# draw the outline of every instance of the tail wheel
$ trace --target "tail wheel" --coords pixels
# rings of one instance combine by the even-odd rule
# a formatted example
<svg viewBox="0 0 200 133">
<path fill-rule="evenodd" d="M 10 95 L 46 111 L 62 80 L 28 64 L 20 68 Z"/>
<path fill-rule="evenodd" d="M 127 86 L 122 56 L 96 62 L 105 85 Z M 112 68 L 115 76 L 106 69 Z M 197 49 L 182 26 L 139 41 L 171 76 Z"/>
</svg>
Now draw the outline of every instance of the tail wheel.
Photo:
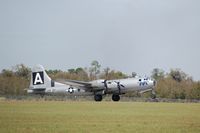
<svg viewBox="0 0 200 133">
<path fill-rule="evenodd" d="M 115 101 L 119 101 L 120 100 L 120 96 L 115 94 L 112 95 L 112 100 Z"/>
<path fill-rule="evenodd" d="M 94 97 L 95 101 L 102 101 L 102 95 L 95 95 Z"/>
</svg>

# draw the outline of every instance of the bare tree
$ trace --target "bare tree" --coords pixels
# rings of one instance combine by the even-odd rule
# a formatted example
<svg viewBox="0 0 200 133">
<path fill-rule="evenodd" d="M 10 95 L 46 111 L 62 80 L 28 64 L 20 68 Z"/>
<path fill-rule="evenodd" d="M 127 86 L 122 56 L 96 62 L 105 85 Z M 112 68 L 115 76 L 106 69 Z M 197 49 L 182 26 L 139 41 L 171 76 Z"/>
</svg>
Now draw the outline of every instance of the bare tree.
<svg viewBox="0 0 200 133">
<path fill-rule="evenodd" d="M 163 79 L 165 75 L 164 76 L 164 71 L 163 70 L 158 68 L 154 68 L 152 72 L 152 73 L 151 77 L 156 80 Z"/>
<path fill-rule="evenodd" d="M 95 61 L 92 61 L 90 69 L 89 68 L 90 74 L 90 78 L 92 79 L 94 79 L 92 78 L 97 79 L 97 75 L 101 72 L 100 71 L 101 66 L 98 61 L 94 60 Z"/>
</svg>

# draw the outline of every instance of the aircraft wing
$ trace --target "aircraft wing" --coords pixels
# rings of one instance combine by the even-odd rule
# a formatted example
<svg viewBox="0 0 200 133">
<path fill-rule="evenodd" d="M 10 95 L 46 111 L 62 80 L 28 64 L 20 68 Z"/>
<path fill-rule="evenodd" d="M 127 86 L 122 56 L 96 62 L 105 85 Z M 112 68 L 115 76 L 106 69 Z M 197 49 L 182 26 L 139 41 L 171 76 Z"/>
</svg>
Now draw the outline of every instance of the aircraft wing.
<svg viewBox="0 0 200 133">
<path fill-rule="evenodd" d="M 82 81 L 74 80 L 55 80 L 57 81 L 64 84 L 70 85 L 76 87 L 80 87 L 85 90 L 87 91 L 91 91 L 92 89 L 93 88 L 91 83 Z"/>
</svg>

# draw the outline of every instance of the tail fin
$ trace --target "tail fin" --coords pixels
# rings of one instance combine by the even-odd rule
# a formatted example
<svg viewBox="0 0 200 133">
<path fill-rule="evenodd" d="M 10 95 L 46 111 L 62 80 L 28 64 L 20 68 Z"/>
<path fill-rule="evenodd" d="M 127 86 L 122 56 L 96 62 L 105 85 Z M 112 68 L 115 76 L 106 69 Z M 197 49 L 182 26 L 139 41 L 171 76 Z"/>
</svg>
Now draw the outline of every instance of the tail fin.
<svg viewBox="0 0 200 133">
<path fill-rule="evenodd" d="M 30 89 L 45 89 L 49 87 L 54 87 L 54 81 L 52 80 L 51 79 L 47 74 L 45 71 L 44 67 L 41 65 L 36 65 L 36 66 L 32 68 L 31 79 L 30 85 Z"/>
</svg>

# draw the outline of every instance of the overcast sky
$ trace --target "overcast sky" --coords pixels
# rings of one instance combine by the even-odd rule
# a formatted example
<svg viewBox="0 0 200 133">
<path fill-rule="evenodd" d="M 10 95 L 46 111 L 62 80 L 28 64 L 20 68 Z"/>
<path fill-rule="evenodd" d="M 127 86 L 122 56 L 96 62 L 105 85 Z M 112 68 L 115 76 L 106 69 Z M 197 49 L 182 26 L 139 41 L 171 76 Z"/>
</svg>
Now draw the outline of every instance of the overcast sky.
<svg viewBox="0 0 200 133">
<path fill-rule="evenodd" d="M 92 60 L 98 60 L 103 67 L 108 67 L 130 74 L 134 71 L 142 76 L 149 75 L 154 68 L 161 68 L 168 72 L 172 68 L 179 68 L 191 76 L 196 80 L 200 80 L 200 0 L 0 0 L 0 70 L 5 68 L 8 69 L 17 64 L 22 63 L 30 67 L 36 64 L 41 64 L 48 69 L 57 69 L 66 70 L 75 67 L 89 67 Z"/>
</svg>

